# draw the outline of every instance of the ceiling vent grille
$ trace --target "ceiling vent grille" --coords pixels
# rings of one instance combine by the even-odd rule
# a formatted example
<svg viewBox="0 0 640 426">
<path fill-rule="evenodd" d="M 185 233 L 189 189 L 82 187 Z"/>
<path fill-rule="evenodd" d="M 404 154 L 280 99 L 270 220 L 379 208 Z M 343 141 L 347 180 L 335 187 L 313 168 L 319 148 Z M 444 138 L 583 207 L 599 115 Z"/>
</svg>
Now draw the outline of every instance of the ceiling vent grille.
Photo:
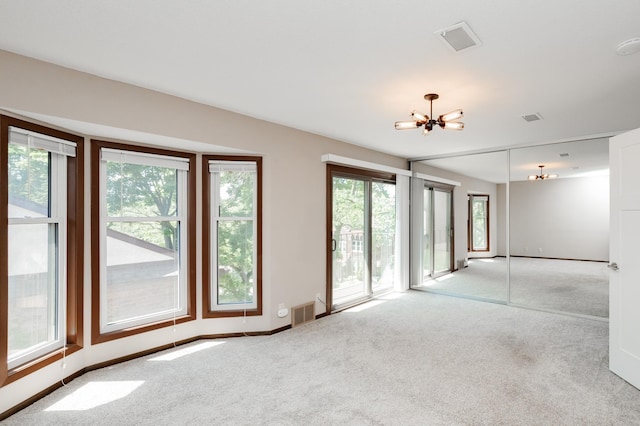
<svg viewBox="0 0 640 426">
<path fill-rule="evenodd" d="M 542 119 L 542 117 L 540 114 L 536 113 L 534 113 L 530 114 L 522 115 L 522 117 L 525 121 L 530 122 L 537 121 Z"/>
<path fill-rule="evenodd" d="M 471 29 L 466 22 L 460 22 L 449 27 L 436 31 L 435 35 L 443 41 L 452 51 L 457 52 L 465 51 L 476 47 L 483 44 L 477 36 Z"/>
</svg>

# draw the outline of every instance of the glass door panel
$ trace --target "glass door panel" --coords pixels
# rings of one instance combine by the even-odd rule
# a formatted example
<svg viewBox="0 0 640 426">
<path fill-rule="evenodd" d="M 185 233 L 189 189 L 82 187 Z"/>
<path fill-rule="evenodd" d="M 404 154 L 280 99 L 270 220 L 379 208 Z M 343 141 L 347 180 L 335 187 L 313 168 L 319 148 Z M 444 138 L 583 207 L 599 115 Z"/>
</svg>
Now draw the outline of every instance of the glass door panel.
<svg viewBox="0 0 640 426">
<path fill-rule="evenodd" d="M 431 277 L 431 272 L 433 268 L 432 263 L 432 253 L 431 249 L 432 245 L 431 241 L 432 233 L 432 205 L 431 198 L 432 188 L 425 188 L 423 192 L 423 211 L 422 218 L 423 222 L 422 235 L 423 239 L 422 244 L 422 283 Z"/>
<path fill-rule="evenodd" d="M 396 214 L 395 185 L 382 182 L 372 182 L 372 198 L 371 205 L 372 215 L 371 225 L 372 231 L 372 269 L 371 273 L 372 283 L 372 290 L 375 292 L 392 288 L 394 283 L 394 261 L 396 229 Z"/>
<path fill-rule="evenodd" d="M 434 216 L 433 221 L 433 275 L 451 271 L 451 192 L 447 192 L 435 189 L 433 193 Z"/>
<path fill-rule="evenodd" d="M 365 235 L 366 225 L 366 210 L 367 198 L 365 181 L 346 177 L 334 176 L 332 180 L 332 235 L 333 240 L 332 281 L 332 293 L 333 305 L 339 305 L 368 295 L 365 255 L 367 248 Z"/>
</svg>

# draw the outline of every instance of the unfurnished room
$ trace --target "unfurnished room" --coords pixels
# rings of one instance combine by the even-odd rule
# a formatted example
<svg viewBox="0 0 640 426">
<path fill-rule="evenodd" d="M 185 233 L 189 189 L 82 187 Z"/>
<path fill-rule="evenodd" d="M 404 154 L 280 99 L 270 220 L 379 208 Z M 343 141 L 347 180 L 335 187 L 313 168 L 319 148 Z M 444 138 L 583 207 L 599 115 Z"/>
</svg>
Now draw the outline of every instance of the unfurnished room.
<svg viewBox="0 0 640 426">
<path fill-rule="evenodd" d="M 7 425 L 55 424 L 404 425 L 526 424 L 640 425 L 640 265 L 635 255 L 640 237 L 640 3 L 634 0 L 481 1 L 246 1 L 0 0 L 0 422 Z"/>
</svg>

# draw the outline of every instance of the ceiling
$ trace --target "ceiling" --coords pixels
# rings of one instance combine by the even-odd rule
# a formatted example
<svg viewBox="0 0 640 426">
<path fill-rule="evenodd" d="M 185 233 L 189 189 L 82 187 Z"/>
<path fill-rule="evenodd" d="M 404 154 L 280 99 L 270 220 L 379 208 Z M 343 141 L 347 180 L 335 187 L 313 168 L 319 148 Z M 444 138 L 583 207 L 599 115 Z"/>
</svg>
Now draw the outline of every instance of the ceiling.
<svg viewBox="0 0 640 426">
<path fill-rule="evenodd" d="M 439 2 L 428 0 L 351 1 L 337 0 L 309 1 L 289 0 L 253 1 L 113 0 L 0 0 L 0 49 L 158 91 L 407 158 L 419 158 L 502 147 L 584 139 L 610 135 L 640 127 L 640 54 L 621 56 L 614 50 L 620 42 L 640 36 L 640 2 L 636 0 L 542 0 L 527 2 L 508 0 Z M 426 138 L 420 130 L 395 131 L 394 121 L 408 120 L 411 110 L 429 111 L 423 94 L 434 92 L 441 96 L 434 103 L 434 116 L 461 107 L 464 111 L 465 130 L 459 132 L 436 129 Z M 483 43 L 479 47 L 460 52 L 453 52 L 433 33 L 464 20 Z M 540 113 L 542 121 L 526 122 L 521 115 Z"/>
</svg>

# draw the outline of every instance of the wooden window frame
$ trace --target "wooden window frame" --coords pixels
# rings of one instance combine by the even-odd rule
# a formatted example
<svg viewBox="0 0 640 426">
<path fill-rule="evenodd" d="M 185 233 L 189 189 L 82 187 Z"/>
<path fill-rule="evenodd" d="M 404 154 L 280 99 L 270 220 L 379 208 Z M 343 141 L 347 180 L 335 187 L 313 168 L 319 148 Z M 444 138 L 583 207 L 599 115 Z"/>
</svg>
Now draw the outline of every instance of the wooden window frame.
<svg viewBox="0 0 640 426">
<path fill-rule="evenodd" d="M 196 185 L 195 154 L 130 144 L 111 142 L 99 140 L 91 140 L 91 215 L 92 291 L 91 303 L 92 317 L 91 325 L 92 343 L 97 344 L 151 331 L 196 319 L 196 200 L 195 193 Z M 101 301 L 100 297 L 101 279 L 101 268 L 100 233 L 101 229 L 100 200 L 102 195 L 100 189 L 100 164 L 102 147 L 112 149 L 176 157 L 187 158 L 189 163 L 189 170 L 187 174 L 187 213 L 186 217 L 188 234 L 186 261 L 186 277 L 187 283 L 186 314 L 178 316 L 173 319 L 152 320 L 145 324 L 108 332 L 102 333 L 100 328 Z"/>
<path fill-rule="evenodd" d="M 262 301 L 263 297 L 262 280 L 262 183 L 262 157 L 256 156 L 202 155 L 202 162 L 202 284 L 203 318 L 239 317 L 244 316 L 262 316 Z M 243 308 L 228 310 L 215 310 L 211 302 L 211 282 L 212 276 L 211 265 L 212 245 L 211 236 L 211 180 L 208 162 L 212 161 L 247 161 L 256 163 L 257 192 L 256 221 L 257 219 L 256 254 L 256 307 L 252 309 Z"/>
<path fill-rule="evenodd" d="M 9 127 L 16 127 L 70 141 L 76 143 L 76 156 L 67 158 L 67 206 L 66 225 L 67 229 L 66 284 L 66 333 L 64 346 L 51 352 L 10 370 L 7 365 L 8 351 L 8 276 L 4 273 L 0 275 L 0 386 L 6 385 L 31 374 L 83 348 L 83 283 L 84 249 L 84 143 L 83 137 L 0 114 L 0 175 L 6 177 L 8 173 L 8 159 Z M 6 179 L 0 179 L 0 219 L 0 270 L 8 271 L 8 188 Z"/>
<path fill-rule="evenodd" d="M 490 252 L 490 194 L 468 194 L 468 252 L 475 253 Z M 475 249 L 473 243 L 473 232 L 474 228 L 473 221 L 473 197 L 487 197 L 485 213 L 485 219 L 486 225 L 485 229 L 486 237 L 486 248 L 482 249 Z"/>
</svg>

